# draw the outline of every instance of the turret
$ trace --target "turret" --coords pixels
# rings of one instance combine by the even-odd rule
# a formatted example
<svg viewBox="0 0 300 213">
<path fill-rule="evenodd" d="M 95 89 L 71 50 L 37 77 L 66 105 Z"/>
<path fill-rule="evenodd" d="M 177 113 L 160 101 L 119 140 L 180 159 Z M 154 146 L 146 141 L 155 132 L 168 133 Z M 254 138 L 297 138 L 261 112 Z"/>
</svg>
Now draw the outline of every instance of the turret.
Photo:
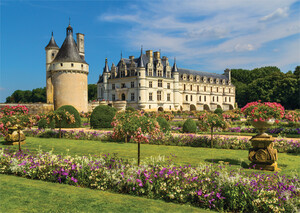
<svg viewBox="0 0 300 213">
<path fill-rule="evenodd" d="M 107 59 L 106 57 L 105 61 L 105 65 L 103 69 L 103 82 L 104 92 L 103 97 L 106 101 L 108 98 L 108 83 L 109 73 L 109 69 Z"/>
<path fill-rule="evenodd" d="M 172 69 L 172 73 L 174 80 L 174 88 L 173 92 L 174 96 L 174 106 L 176 110 L 179 110 L 180 103 L 182 100 L 181 101 L 181 96 L 179 90 L 179 74 L 176 62 L 176 58 L 174 58 L 174 63 Z"/>
<path fill-rule="evenodd" d="M 51 38 L 48 44 L 45 48 L 46 54 L 46 89 L 47 103 L 52 104 L 53 104 L 53 87 L 51 75 L 50 66 L 52 62 L 55 58 L 59 50 L 59 48 L 55 41 L 53 34 L 53 32 L 52 31 Z"/>
</svg>

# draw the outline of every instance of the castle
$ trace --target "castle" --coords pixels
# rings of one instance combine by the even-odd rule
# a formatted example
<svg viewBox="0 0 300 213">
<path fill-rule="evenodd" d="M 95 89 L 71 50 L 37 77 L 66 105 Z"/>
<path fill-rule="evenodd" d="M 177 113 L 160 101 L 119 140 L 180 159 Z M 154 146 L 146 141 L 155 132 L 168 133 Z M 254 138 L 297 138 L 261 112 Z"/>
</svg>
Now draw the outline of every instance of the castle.
<svg viewBox="0 0 300 213">
<path fill-rule="evenodd" d="M 227 68 L 223 74 L 218 74 L 196 71 L 177 67 L 175 59 L 172 68 L 166 56 L 161 57 L 159 51 L 155 52 L 151 50 L 146 51 L 145 55 L 142 50 L 138 59 L 131 55 L 128 59 L 121 57 L 116 67 L 113 63 L 110 69 L 106 58 L 104 68 L 97 84 L 97 97 L 99 101 L 96 105 L 101 104 L 106 104 L 111 105 L 120 110 L 130 107 L 147 111 L 173 111 L 182 110 L 186 111 L 201 110 L 208 110 L 212 111 L 219 107 L 226 111 L 234 108 L 235 98 L 235 86 L 231 84 L 231 71 Z M 95 106 L 88 106 L 88 89 L 87 78 L 89 71 L 89 66 L 85 61 L 84 38 L 84 34 L 77 33 L 77 44 L 73 37 L 73 28 L 69 25 L 66 29 L 66 37 L 60 49 L 55 41 L 52 33 L 51 39 L 45 48 L 46 54 L 46 85 L 47 103 L 54 106 L 54 110 L 64 105 L 72 105 L 80 112 L 84 112 L 91 111 Z"/>
<path fill-rule="evenodd" d="M 226 111 L 234 108 L 235 98 L 235 86 L 231 84 L 231 71 L 227 68 L 223 74 L 218 74 L 196 71 L 177 67 L 175 59 L 172 68 L 166 56 L 160 57 L 160 51 L 154 52 L 151 50 L 146 51 L 145 55 L 141 49 L 141 55 L 137 58 L 129 55 L 129 59 L 121 58 L 116 67 L 113 63 L 110 70 L 106 58 L 105 62 L 105 66 L 97 84 L 97 92 L 99 100 L 118 108 L 132 107 L 138 109 L 142 109 L 146 111 L 167 111 L 182 110 L 186 111 L 201 110 L 208 110 L 212 111 L 219 107 Z"/>
<path fill-rule="evenodd" d="M 48 44 L 45 48 L 46 54 L 46 86 L 47 104 L 54 104 L 54 109 L 58 109 L 60 106 L 67 105 L 72 105 L 80 112 L 88 112 L 88 89 L 87 78 L 89 71 L 89 65 L 85 62 L 84 39 L 84 34 L 78 33 L 76 34 L 77 38 L 77 45 L 73 37 L 73 28 L 69 25 L 66 29 L 66 37 L 60 49 L 54 40 L 53 33 Z"/>
</svg>

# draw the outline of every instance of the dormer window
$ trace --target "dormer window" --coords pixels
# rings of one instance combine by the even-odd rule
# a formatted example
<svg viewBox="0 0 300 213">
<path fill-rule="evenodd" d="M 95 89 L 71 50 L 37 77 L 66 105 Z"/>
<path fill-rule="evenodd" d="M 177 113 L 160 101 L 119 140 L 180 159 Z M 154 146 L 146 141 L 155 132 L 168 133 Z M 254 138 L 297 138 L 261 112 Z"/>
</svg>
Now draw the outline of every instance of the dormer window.
<svg viewBox="0 0 300 213">
<path fill-rule="evenodd" d="M 153 76 L 153 72 L 152 69 L 149 69 L 148 72 L 148 76 Z"/>
<path fill-rule="evenodd" d="M 213 83 L 213 78 L 210 78 L 210 83 Z"/>
</svg>

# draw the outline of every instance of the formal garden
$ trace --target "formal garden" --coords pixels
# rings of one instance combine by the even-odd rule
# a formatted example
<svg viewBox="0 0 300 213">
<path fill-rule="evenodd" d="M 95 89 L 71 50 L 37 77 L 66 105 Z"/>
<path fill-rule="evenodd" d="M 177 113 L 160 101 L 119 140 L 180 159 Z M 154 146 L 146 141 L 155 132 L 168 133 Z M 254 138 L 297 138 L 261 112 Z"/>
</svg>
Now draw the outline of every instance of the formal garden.
<svg viewBox="0 0 300 213">
<path fill-rule="evenodd" d="M 4 211 L 23 211 L 38 210 L 40 205 L 45 211 L 123 211 L 140 212 L 144 210 L 181 212 L 185 211 L 266 212 L 297 212 L 300 208 L 300 186 L 299 182 L 300 168 L 300 111 L 285 110 L 280 104 L 258 101 L 249 103 L 242 108 L 224 112 L 220 109 L 210 112 L 142 112 L 129 107 L 123 112 L 117 112 L 114 108 L 107 106 L 98 106 L 90 113 L 79 113 L 73 106 L 64 106 L 57 110 L 48 114 L 30 115 L 24 106 L 0 108 L 0 143 L 1 205 Z M 68 197 L 68 203 L 64 202 L 64 197 Z"/>
</svg>

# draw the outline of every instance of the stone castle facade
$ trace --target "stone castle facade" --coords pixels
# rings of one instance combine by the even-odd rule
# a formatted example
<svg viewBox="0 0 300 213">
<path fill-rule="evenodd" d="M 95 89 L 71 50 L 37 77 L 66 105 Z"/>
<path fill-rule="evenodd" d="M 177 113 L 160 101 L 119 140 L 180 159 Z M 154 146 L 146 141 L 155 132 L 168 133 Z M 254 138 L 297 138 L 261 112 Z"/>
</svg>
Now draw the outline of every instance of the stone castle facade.
<svg viewBox="0 0 300 213">
<path fill-rule="evenodd" d="M 127 59 L 122 57 L 116 66 L 113 63 L 110 69 L 106 58 L 105 62 L 105 66 L 97 84 L 97 88 L 98 100 L 104 104 L 110 104 L 115 107 L 124 109 L 129 106 L 138 109 L 142 109 L 146 111 L 173 111 L 182 110 L 186 111 L 201 110 L 214 110 L 221 107 L 224 110 L 229 110 L 234 108 L 235 98 L 235 86 L 231 84 L 231 71 L 227 68 L 223 74 L 218 74 L 196 71 L 177 67 L 175 59 L 172 68 L 166 56 L 160 57 L 160 52 L 154 52 L 151 50 L 146 51 L 145 55 L 141 49 L 141 54 L 137 59 L 132 56 Z"/>
<path fill-rule="evenodd" d="M 46 54 L 46 86 L 47 104 L 54 104 L 54 109 L 58 109 L 60 106 L 67 105 L 72 105 L 80 112 L 88 112 L 88 87 L 87 78 L 89 71 L 89 66 L 85 61 L 84 38 L 84 34 L 78 33 L 76 34 L 77 38 L 77 44 L 73 37 L 73 28 L 69 25 L 66 29 L 66 37 L 61 47 L 59 48 L 54 39 L 53 34 L 48 44 L 45 48 Z"/>
</svg>

